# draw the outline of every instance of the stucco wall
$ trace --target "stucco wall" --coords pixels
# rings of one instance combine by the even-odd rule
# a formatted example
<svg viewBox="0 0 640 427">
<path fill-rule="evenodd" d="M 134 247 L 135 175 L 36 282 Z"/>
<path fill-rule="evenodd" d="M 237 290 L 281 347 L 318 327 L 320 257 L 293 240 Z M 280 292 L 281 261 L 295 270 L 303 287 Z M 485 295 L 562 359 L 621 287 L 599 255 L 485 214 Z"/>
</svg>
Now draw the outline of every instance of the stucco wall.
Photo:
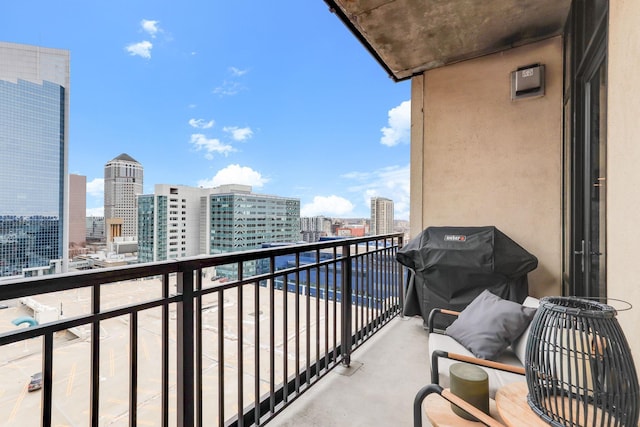
<svg viewBox="0 0 640 427">
<path fill-rule="evenodd" d="M 640 189 L 640 81 L 635 77 L 640 67 L 640 28 L 637 21 L 640 14 L 640 2 L 636 0 L 610 0 L 608 55 L 608 116 L 607 167 L 607 291 L 609 297 L 621 299 L 630 302 L 634 309 L 620 312 L 618 317 L 627 338 L 632 348 L 636 369 L 640 369 L 640 340 L 637 331 L 640 320 Z"/>
<path fill-rule="evenodd" d="M 539 266 L 529 277 L 530 293 L 537 296 L 561 294 L 561 243 L 562 65 L 562 39 L 557 37 L 533 44 L 430 71 L 412 80 L 411 214 L 411 237 L 429 225 L 494 225 L 539 258 Z M 546 92 L 544 97 L 513 102 L 510 98 L 510 72 L 521 66 L 539 62 L 546 65 Z"/>
</svg>

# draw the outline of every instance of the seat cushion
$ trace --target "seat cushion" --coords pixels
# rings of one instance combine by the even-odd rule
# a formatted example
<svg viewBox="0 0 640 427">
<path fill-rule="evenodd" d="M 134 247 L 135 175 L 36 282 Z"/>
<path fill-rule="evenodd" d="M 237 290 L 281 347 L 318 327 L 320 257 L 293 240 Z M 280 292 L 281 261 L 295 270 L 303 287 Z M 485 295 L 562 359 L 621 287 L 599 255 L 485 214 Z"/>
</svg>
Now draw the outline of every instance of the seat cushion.
<svg viewBox="0 0 640 427">
<path fill-rule="evenodd" d="M 431 333 L 428 338 L 429 342 L 429 361 L 431 361 L 431 354 L 436 350 L 441 350 L 466 356 L 475 357 L 472 353 L 452 338 L 443 334 Z M 487 372 L 489 379 L 489 393 L 492 399 L 499 388 L 509 383 L 525 381 L 525 377 L 521 375 L 489 368 L 480 367 Z M 450 385 L 449 374 L 449 367 L 454 363 L 459 363 L 458 361 L 444 358 L 439 358 L 438 362 L 439 378 L 439 384 L 446 389 Z M 522 367 L 522 365 L 511 349 L 507 348 L 495 361 L 514 366 Z"/>
<path fill-rule="evenodd" d="M 526 346 L 528 337 L 531 327 L 532 322 L 530 322 L 524 332 L 513 342 L 511 347 L 513 348 L 515 355 L 522 364 L 523 365 L 525 364 L 525 360 Z M 536 298 L 528 296 L 525 300 L 522 305 L 528 307 L 537 309 L 539 305 L 539 300 Z"/>
</svg>

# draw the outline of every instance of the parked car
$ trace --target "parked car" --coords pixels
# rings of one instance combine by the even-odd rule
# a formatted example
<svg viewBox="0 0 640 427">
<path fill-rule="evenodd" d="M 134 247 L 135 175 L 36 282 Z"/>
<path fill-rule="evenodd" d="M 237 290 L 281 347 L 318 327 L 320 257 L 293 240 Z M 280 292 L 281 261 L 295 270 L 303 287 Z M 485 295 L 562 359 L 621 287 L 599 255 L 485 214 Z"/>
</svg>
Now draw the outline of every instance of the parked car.
<svg viewBox="0 0 640 427">
<path fill-rule="evenodd" d="M 42 388 L 42 373 L 40 372 L 31 376 L 31 379 L 28 386 L 28 391 L 30 392 L 38 390 Z"/>
</svg>

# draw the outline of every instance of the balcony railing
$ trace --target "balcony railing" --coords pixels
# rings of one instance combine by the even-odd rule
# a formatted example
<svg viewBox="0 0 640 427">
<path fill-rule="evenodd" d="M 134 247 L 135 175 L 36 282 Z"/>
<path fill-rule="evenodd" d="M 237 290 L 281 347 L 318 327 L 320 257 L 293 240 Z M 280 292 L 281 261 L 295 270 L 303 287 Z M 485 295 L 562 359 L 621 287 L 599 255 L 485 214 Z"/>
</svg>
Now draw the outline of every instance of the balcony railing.
<svg viewBox="0 0 640 427">
<path fill-rule="evenodd" d="M 265 424 L 336 365 L 350 363 L 351 352 L 399 313 L 403 304 L 402 268 L 394 259 L 403 242 L 401 233 L 379 236 L 264 249 L 243 252 L 0 282 L 0 302 L 9 309 L 0 310 L 0 374 L 7 385 L 0 392 L 0 414 L 8 414 L 8 425 L 116 425 L 241 426 Z M 30 373 L 42 372 L 42 390 L 27 393 Z M 25 314 L 41 322 L 26 328 Z"/>
</svg>

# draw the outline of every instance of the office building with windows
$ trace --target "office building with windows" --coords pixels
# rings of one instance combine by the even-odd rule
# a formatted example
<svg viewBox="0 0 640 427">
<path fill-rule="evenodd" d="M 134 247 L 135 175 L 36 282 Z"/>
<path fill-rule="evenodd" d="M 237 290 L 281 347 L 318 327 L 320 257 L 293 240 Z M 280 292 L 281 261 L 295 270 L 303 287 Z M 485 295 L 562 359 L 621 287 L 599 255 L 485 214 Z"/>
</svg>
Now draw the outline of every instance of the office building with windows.
<svg viewBox="0 0 640 427">
<path fill-rule="evenodd" d="M 300 199 L 250 193 L 252 187 L 244 186 L 235 186 L 228 188 L 222 185 L 220 194 L 213 194 L 209 197 L 207 213 L 210 217 L 210 229 L 208 245 L 209 253 L 213 254 L 260 248 L 263 243 L 296 243 L 300 237 Z"/>
<path fill-rule="evenodd" d="M 207 253 L 201 242 L 207 229 L 207 224 L 203 221 L 207 194 L 217 190 L 210 188 L 200 188 L 176 185 L 156 184 L 154 190 L 154 194 L 138 196 L 138 258 L 139 262 L 159 261 L 203 254 Z"/>
<path fill-rule="evenodd" d="M 94 216 L 86 216 L 86 240 L 93 243 L 98 242 L 105 242 L 105 222 L 104 217 Z"/>
<path fill-rule="evenodd" d="M 371 199 L 371 218 L 370 231 L 371 235 L 376 235 L 392 233 L 394 229 L 394 203 L 391 199 L 380 197 L 375 197 Z"/>
<path fill-rule="evenodd" d="M 259 248 L 266 243 L 296 243 L 300 236 L 300 203 L 298 199 L 252 193 L 251 186 L 233 184 L 210 188 L 197 188 L 184 186 L 156 185 L 154 194 L 138 196 L 138 258 L 140 262 L 158 261 L 202 254 L 217 254 Z"/>
<path fill-rule="evenodd" d="M 331 220 L 323 216 L 316 216 L 312 217 L 300 217 L 301 240 L 310 243 L 319 241 L 321 237 L 329 235 L 331 231 Z"/>
<path fill-rule="evenodd" d="M 69 52 L 64 50 L 0 42 L 0 147 L 2 151 L 0 158 L 0 276 L 35 275 L 65 271 L 68 251 L 68 214 L 67 209 L 68 187 L 67 178 L 69 95 Z"/>
<path fill-rule="evenodd" d="M 112 239 L 118 237 L 137 237 L 137 214 L 136 197 L 143 193 L 143 168 L 140 163 L 127 154 L 123 153 L 106 163 L 104 171 L 104 211 L 105 221 L 108 227 L 107 236 Z"/>
</svg>

